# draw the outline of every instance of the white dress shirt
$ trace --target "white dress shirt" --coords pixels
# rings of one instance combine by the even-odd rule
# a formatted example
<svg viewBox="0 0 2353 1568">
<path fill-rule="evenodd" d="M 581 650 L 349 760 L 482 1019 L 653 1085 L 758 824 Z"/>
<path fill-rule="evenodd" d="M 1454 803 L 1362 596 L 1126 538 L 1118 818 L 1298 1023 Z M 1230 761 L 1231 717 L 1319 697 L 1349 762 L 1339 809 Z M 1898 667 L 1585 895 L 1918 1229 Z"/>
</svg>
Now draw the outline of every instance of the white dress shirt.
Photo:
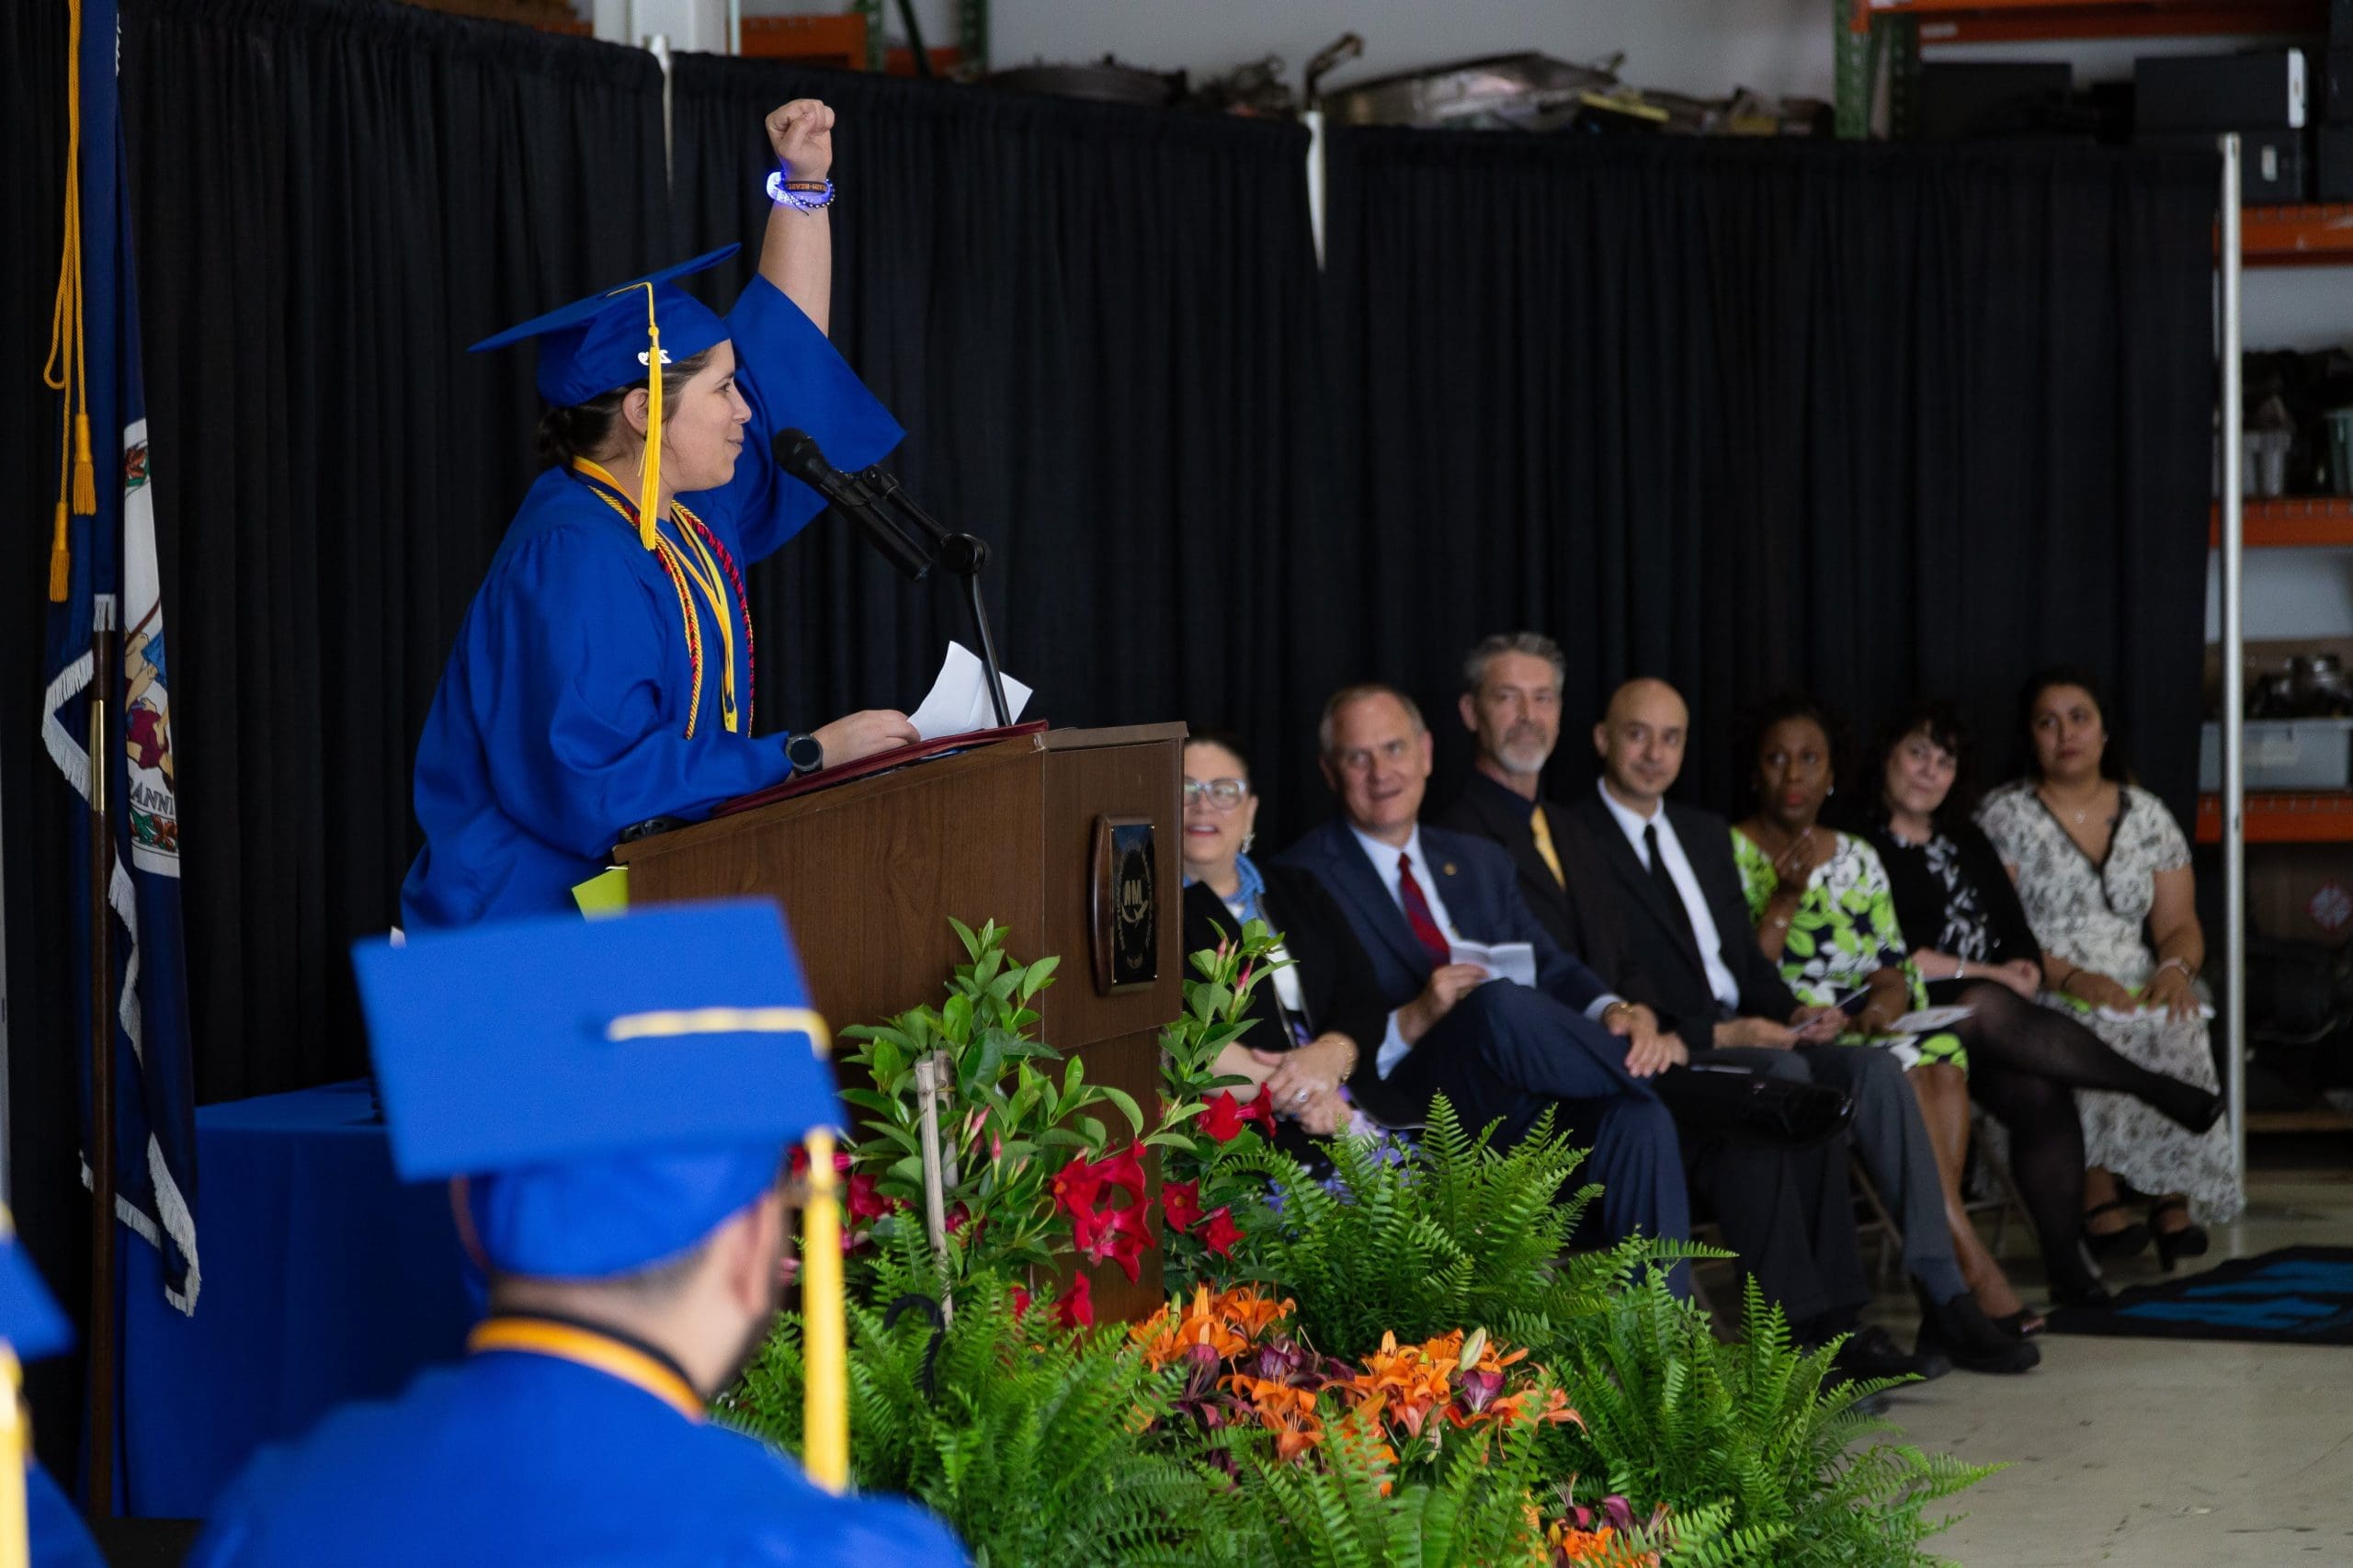
<svg viewBox="0 0 2353 1568">
<path fill-rule="evenodd" d="M 1638 860 L 1648 869 L 1651 861 L 1645 840 L 1645 830 L 1655 827 L 1659 849 L 1669 875 L 1679 894 L 1698 944 L 1711 994 L 1728 1009 L 1738 1009 L 1741 1000 L 1738 983 L 1722 957 L 1722 939 L 1685 850 L 1662 804 L 1651 817 L 1643 817 L 1612 795 L 1602 780 L 1596 783 L 1606 807 L 1627 838 Z"/>
<path fill-rule="evenodd" d="M 1424 855 L 1417 823 L 1403 849 L 1386 844 L 1350 825 L 1351 833 L 1371 864 L 1392 902 L 1403 911 L 1401 854 L 1411 858 L 1416 882 L 1427 902 L 1433 920 L 1450 943 L 1462 938 L 1451 919 L 1438 888 L 1439 878 Z M 1384 1079 L 1414 1047 L 1402 1037 L 1396 1010 L 1390 1013 L 1375 1061 L 1377 1074 Z M 1623 1000 L 1613 994 L 1604 992 L 1587 1007 L 1586 1017 L 1597 1019 L 1603 1011 Z"/>
</svg>

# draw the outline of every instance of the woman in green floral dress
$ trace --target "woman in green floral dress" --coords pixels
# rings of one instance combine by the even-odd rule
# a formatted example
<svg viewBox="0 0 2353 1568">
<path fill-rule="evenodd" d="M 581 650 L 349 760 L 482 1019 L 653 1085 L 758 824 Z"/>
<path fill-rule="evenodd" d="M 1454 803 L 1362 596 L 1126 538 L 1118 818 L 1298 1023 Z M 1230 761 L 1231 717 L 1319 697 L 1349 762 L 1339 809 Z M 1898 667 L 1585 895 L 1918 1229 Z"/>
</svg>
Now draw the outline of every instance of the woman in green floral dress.
<svg viewBox="0 0 2353 1568">
<path fill-rule="evenodd" d="M 1957 1260 L 1981 1308 L 1998 1322 L 2029 1312 L 1967 1218 L 1960 1188 L 1971 1124 L 1966 1051 L 1952 1034 L 1899 1034 L 1894 1028 L 1905 1015 L 1927 1005 L 1923 982 L 1911 964 L 1884 866 L 1866 841 L 1820 825 L 1819 815 L 1835 788 L 1830 721 L 1818 705 L 1790 698 L 1765 713 L 1749 758 L 1757 798 L 1756 812 L 1733 828 L 1733 851 L 1760 944 L 1802 1005 L 1849 1007 L 1853 1026 L 1841 1040 L 1858 1049 L 1889 1049 L 1904 1063 L 1936 1150 Z"/>
</svg>

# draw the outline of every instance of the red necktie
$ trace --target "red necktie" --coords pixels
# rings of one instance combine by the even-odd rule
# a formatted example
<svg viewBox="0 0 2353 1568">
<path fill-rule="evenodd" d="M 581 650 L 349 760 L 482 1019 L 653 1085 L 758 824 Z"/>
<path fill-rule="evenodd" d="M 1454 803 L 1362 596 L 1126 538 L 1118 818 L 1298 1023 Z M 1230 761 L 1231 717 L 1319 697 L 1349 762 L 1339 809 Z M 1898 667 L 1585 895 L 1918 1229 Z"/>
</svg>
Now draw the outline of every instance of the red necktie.
<svg viewBox="0 0 2353 1568">
<path fill-rule="evenodd" d="M 1452 962 L 1451 945 L 1439 928 L 1425 894 L 1413 872 L 1410 855 L 1401 853 L 1399 859 L 1399 892 L 1404 912 L 1416 937 L 1431 956 L 1434 965 L 1445 965 Z"/>
</svg>

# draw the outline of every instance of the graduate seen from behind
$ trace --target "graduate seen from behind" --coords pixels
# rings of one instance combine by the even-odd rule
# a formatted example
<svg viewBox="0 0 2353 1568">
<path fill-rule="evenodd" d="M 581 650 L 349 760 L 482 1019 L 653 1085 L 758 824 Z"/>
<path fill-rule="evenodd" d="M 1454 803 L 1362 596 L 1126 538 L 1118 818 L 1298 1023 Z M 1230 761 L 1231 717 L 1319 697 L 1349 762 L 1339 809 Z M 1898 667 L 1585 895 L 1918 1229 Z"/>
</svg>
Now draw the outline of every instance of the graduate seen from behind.
<svg viewBox="0 0 2353 1568">
<path fill-rule="evenodd" d="M 772 1325 L 787 1229 L 781 1185 L 789 1144 L 841 1119 L 796 960 L 771 903 L 688 905 L 597 922 L 557 917 L 356 948 L 355 956 L 397 1170 L 405 1180 L 451 1178 L 453 1210 L 490 1278 L 490 1310 L 460 1364 L 426 1370 L 393 1400 L 341 1408 L 295 1445 L 263 1450 L 229 1488 L 189 1560 L 200 1567 L 454 1565 L 954 1564 L 965 1560 L 944 1525 L 912 1505 L 831 1496 L 759 1441 L 710 1423 L 705 1403 L 733 1381 Z"/>
<path fill-rule="evenodd" d="M 757 660 L 745 584 L 749 566 L 779 549 L 824 507 L 821 496 L 778 469 L 770 446 L 779 430 L 802 428 L 842 467 L 870 466 L 894 447 L 903 432 L 829 345 L 831 108 L 800 99 L 770 114 L 766 128 L 780 164 L 756 272 L 723 321 L 675 283 L 734 254 L 734 245 L 587 298 L 474 346 L 478 350 L 538 340 L 537 386 L 549 404 L 539 444 L 550 466 L 526 495 L 465 618 L 427 718 L 416 762 L 414 807 L 427 841 L 402 889 L 403 923 L 413 931 L 570 909 L 569 890 L 597 872 L 624 830 L 658 818 L 695 819 L 732 797 L 915 741 L 915 728 L 897 711 L 858 712 L 809 730 L 756 735 Z"/>
</svg>

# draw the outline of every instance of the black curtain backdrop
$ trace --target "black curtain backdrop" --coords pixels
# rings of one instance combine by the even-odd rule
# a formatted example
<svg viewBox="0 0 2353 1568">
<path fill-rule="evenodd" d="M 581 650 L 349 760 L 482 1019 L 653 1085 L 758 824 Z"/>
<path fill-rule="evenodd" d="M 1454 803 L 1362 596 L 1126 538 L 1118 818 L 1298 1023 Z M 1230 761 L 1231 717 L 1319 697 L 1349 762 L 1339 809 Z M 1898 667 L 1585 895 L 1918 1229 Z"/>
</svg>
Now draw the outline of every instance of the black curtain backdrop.
<svg viewBox="0 0 2353 1568">
<path fill-rule="evenodd" d="M 833 338 L 911 433 L 889 465 L 940 520 L 989 540 L 988 596 L 1006 668 L 1040 689 L 1031 713 L 1067 726 L 1172 720 L 1237 727 L 1271 744 L 1296 722 L 1300 692 L 1345 676 L 1296 591 L 1317 574 L 1312 508 L 1331 465 L 1321 423 L 1314 264 L 1302 172 L 1307 138 L 1296 126 L 1184 116 L 687 54 L 674 67 L 674 168 L 683 255 L 742 238 L 748 255 L 717 279 L 720 303 L 747 277 L 769 207 L 760 187 L 776 164 L 762 125 L 767 111 L 797 97 L 821 97 L 836 108 Z M 756 575 L 765 676 L 761 722 L 807 726 L 858 707 L 912 708 L 927 689 L 949 636 L 973 643 L 952 581 L 904 584 L 841 522 L 824 519 Z M 1265 784 L 1280 800 L 1310 787 L 1280 751 L 1262 758 Z"/>
<path fill-rule="evenodd" d="M 66 975 L 77 933 L 63 928 L 70 882 L 82 868 L 58 852 L 78 802 L 57 772 L 40 739 L 40 714 L 46 680 L 47 563 L 57 483 L 57 396 L 41 385 L 62 233 L 65 160 L 66 16 L 63 5 L 0 6 L 0 126 L 9 169 L 0 187 L 0 344 L 1 511 L 11 546 L 0 581 L 0 856 L 5 861 L 7 1086 L 10 1098 L 8 1194 L 19 1236 L 69 1313 L 79 1321 L 86 1305 L 89 1211 L 78 1180 L 76 1030 Z M 72 1481 L 79 1439 L 81 1358 L 69 1354 L 25 1369 L 39 1451 L 54 1473 Z"/>
<path fill-rule="evenodd" d="M 175 737 L 181 757 L 188 959 L 200 1099 L 219 1100 L 356 1075 L 365 1065 L 345 949 L 397 920 L 397 885 L 415 847 L 409 787 L 415 744 L 457 623 L 530 475 L 529 434 L 539 413 L 529 353 L 470 358 L 467 343 L 665 258 L 668 235 L 658 67 L 645 52 L 385 6 L 303 0 L 124 0 L 122 83 L 139 250 L 161 562 L 175 661 Z"/>
<path fill-rule="evenodd" d="M 995 547 L 990 587 L 1007 662 L 1064 725 L 1181 719 L 1237 726 L 1254 744 L 1274 844 L 1327 808 L 1313 763 L 1313 720 L 1334 685 L 1383 676 L 1425 694 L 1445 735 L 1458 656 L 1482 632 L 1534 624 L 1570 648 L 1569 754 L 1608 685 L 1638 668 L 1677 678 L 1699 706 L 1691 793 L 1722 801 L 1733 778 L 1722 739 L 1743 703 L 1801 681 L 1867 722 L 1922 687 L 1961 695 L 2002 751 L 2009 692 L 2029 664 L 2075 656 L 2115 676 L 2147 779 L 2186 807 L 2194 752 L 2211 382 L 2207 161 L 1520 140 L 1367 132 L 1336 137 L 1331 271 L 1313 270 L 1296 130 L 686 56 L 675 64 L 673 195 L 664 189 L 661 79 L 643 54 L 356 0 L 125 0 L 123 64 L 186 832 L 188 924 L 201 1098 L 216 1100 L 349 1076 L 363 1064 L 344 947 L 389 923 L 416 835 L 407 804 L 414 743 L 461 611 L 530 473 L 530 356 L 465 357 L 465 343 L 564 300 L 761 227 L 765 111 L 807 94 L 838 108 L 835 337 L 913 432 L 893 462 L 914 494 Z M 963 615 L 949 584 L 904 585 L 840 525 L 823 520 L 756 576 L 766 725 L 917 700 Z M 36 745 L 42 526 L 25 526 L 0 624 L 17 1174 L 55 1191 L 73 1075 L 34 1064 L 63 1032 L 52 828 L 65 806 Z M 30 154 L 0 199 L 20 234 L 55 232 L 61 39 L 46 7 L 7 7 L 8 123 Z M 0 413 L 16 431 L 47 428 L 37 377 L 51 278 L 46 243 L 10 248 Z M 17 516 L 45 521 L 51 473 L 19 464 Z M 724 303 L 749 261 L 710 281 Z"/>
<path fill-rule="evenodd" d="M 1364 666 L 1451 708 L 1459 655 L 1482 633 L 1531 625 L 1560 639 L 1571 664 L 1556 788 L 1583 788 L 1594 770 L 1585 732 L 1611 687 L 1633 673 L 1673 679 L 1695 710 L 1683 794 L 1733 807 L 1750 772 L 1729 754 L 1740 712 L 1782 688 L 1808 687 L 1867 734 L 1918 692 L 1955 697 L 1971 717 L 1991 778 L 2011 767 L 2015 688 L 2036 665 L 2074 660 L 2103 675 L 2143 778 L 2187 820 L 2194 801 L 2214 373 L 2211 350 L 2213 159 L 2064 150 L 1978 151 L 1365 131 L 1334 135 L 1328 287 L 1349 481 L 1318 602 L 1309 612 L 1337 630 L 1356 623 Z M 1463 766 L 1459 722 L 1442 716 L 1454 778 Z"/>
</svg>

